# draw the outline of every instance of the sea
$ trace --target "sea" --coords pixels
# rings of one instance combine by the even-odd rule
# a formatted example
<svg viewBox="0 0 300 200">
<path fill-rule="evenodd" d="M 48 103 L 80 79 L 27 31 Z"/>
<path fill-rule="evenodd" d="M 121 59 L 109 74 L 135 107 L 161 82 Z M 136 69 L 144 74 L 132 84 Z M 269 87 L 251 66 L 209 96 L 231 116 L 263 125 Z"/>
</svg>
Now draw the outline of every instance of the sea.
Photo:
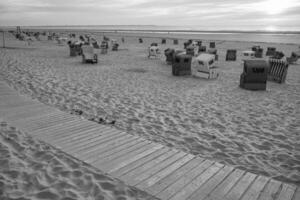
<svg viewBox="0 0 300 200">
<path fill-rule="evenodd" d="M 246 30 L 218 30 L 214 29 L 206 30 L 201 30 L 194 27 L 172 26 L 141 25 L 80 25 L 72 26 L 67 25 L 63 26 L 25 26 L 20 28 L 29 30 L 33 29 L 46 30 L 78 30 L 96 32 L 104 32 L 127 33 L 144 33 L 153 33 L 170 34 L 171 38 L 173 33 L 173 35 L 178 34 L 190 35 L 191 38 L 195 37 L 200 38 L 204 40 L 221 40 L 232 41 L 255 42 L 280 43 L 281 44 L 295 44 L 300 45 L 300 31 L 262 31 L 256 30 L 252 31 Z M 16 27 L 9 27 L 10 29 Z"/>
</svg>

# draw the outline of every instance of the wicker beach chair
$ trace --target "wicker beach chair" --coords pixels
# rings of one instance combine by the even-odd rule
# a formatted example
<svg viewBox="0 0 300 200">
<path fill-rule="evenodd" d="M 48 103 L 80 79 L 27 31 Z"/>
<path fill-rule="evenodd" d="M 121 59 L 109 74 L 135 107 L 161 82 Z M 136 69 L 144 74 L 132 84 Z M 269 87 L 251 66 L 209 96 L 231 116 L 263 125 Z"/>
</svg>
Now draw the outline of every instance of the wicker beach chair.
<svg viewBox="0 0 300 200">
<path fill-rule="evenodd" d="M 151 57 L 157 58 L 160 53 L 160 50 L 158 46 L 150 46 L 148 49 L 148 58 L 152 58 Z"/>
<path fill-rule="evenodd" d="M 245 59 L 244 64 L 243 72 L 240 77 L 240 87 L 245 89 L 252 90 L 266 90 L 267 81 L 269 68 L 269 64 L 264 60 L 246 60 Z"/>
<path fill-rule="evenodd" d="M 81 50 L 82 48 L 82 63 L 88 63 L 86 62 L 94 63 L 98 63 L 98 60 L 97 55 L 98 54 L 94 53 L 94 48 L 92 46 L 88 45 L 82 45 Z"/>
<path fill-rule="evenodd" d="M 266 56 L 274 56 L 276 52 L 276 48 L 274 47 L 268 47 L 266 52 Z"/>
<path fill-rule="evenodd" d="M 210 79 L 214 79 L 218 77 L 219 75 L 219 69 L 216 65 L 215 67 L 215 56 L 211 54 L 203 53 L 196 57 L 192 62 L 192 75 L 198 77 Z"/>
<path fill-rule="evenodd" d="M 173 58 L 175 53 L 175 49 L 168 48 L 164 51 L 165 57 L 166 55 L 166 60 L 167 64 L 171 64 L 173 62 Z"/>
<path fill-rule="evenodd" d="M 237 50 L 233 49 L 228 49 L 226 53 L 226 61 L 236 61 L 236 58 Z"/>
<path fill-rule="evenodd" d="M 289 65 L 289 63 L 283 60 L 273 59 L 269 59 L 269 65 L 270 65 L 268 73 L 268 79 L 269 81 L 273 81 L 279 83 L 284 83 L 286 79 L 287 74 Z"/>
<path fill-rule="evenodd" d="M 174 59 L 172 65 L 172 74 L 175 76 L 191 75 L 191 65 L 192 57 L 191 55 L 187 55 L 183 53 L 177 53 L 179 54 L 175 54 Z"/>
</svg>

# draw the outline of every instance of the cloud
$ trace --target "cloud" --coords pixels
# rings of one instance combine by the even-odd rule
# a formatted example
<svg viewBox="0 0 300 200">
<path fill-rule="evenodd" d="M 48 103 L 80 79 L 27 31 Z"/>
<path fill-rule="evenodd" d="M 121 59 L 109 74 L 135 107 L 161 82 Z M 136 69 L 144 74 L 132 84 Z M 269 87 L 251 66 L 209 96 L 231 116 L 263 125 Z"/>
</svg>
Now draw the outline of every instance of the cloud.
<svg viewBox="0 0 300 200">
<path fill-rule="evenodd" d="M 235 27 L 247 27 L 252 28 L 257 24 L 256 30 L 260 26 L 287 25 L 297 27 L 300 31 L 300 23 L 296 19 L 300 17 L 300 2 L 296 0 L 230 0 L 164 0 L 68 0 L 9 0 L 0 2 L 0 25 L 76 25 L 80 24 L 84 25 L 119 24 L 149 24 L 179 26 L 187 26 L 208 27 L 219 29 Z"/>
</svg>

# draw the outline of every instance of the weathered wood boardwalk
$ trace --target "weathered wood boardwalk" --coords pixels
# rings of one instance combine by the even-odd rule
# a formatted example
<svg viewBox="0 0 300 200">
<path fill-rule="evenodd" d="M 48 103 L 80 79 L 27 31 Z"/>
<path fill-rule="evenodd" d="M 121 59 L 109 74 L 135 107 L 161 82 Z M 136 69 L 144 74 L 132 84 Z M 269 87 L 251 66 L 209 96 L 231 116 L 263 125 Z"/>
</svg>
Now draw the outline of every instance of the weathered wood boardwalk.
<svg viewBox="0 0 300 200">
<path fill-rule="evenodd" d="M 300 200 L 300 188 L 268 178 L 220 164 L 212 161 L 207 160 L 173 149 L 151 142 L 139 137 L 131 135 L 108 126 L 101 125 L 58 110 L 21 95 L 6 85 L 6 83 L 0 81 L 0 118 L 21 130 L 28 132 L 31 136 L 50 144 L 75 157 L 88 163 L 113 176 L 122 180 L 129 185 L 134 186 L 151 194 L 163 200 L 169 199 L 174 200 L 264 200 Z"/>
</svg>

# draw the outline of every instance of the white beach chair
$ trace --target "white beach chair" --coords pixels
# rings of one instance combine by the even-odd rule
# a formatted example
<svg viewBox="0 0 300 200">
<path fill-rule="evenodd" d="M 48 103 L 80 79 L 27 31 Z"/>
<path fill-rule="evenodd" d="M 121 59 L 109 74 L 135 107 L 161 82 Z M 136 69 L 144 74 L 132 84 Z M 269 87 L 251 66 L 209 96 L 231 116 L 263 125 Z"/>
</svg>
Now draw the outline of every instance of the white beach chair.
<svg viewBox="0 0 300 200">
<path fill-rule="evenodd" d="M 148 58 L 152 57 L 156 57 L 154 58 L 158 57 L 159 53 L 160 55 L 160 50 L 158 46 L 152 46 L 148 48 Z"/>
<path fill-rule="evenodd" d="M 94 51 L 94 48 L 92 46 L 88 45 L 83 45 L 81 46 L 82 52 L 82 63 L 90 62 L 93 63 L 97 63 L 98 61 L 97 55 Z"/>
<path fill-rule="evenodd" d="M 255 52 L 251 50 L 244 50 L 246 51 L 242 51 L 242 57 L 241 55 L 242 60 L 249 60 L 250 58 L 250 60 L 255 58 Z"/>
<path fill-rule="evenodd" d="M 219 75 L 219 71 L 218 67 L 215 66 L 215 55 L 204 53 L 202 54 L 201 54 L 194 59 L 193 58 L 192 65 L 192 74 L 193 76 L 205 78 L 210 79 L 214 79 L 218 77 Z"/>
</svg>

